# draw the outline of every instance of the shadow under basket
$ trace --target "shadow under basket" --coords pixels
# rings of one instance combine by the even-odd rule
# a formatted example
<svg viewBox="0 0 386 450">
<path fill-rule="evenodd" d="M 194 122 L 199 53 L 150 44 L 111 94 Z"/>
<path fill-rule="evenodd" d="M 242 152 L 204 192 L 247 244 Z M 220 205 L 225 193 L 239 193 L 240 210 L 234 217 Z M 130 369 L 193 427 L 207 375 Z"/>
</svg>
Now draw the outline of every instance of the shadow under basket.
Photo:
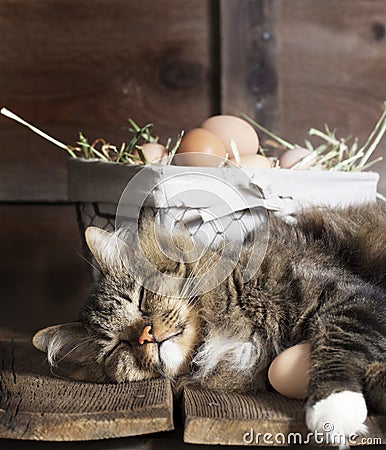
<svg viewBox="0 0 386 450">
<path fill-rule="evenodd" d="M 149 165 L 127 165 L 79 158 L 68 160 L 68 199 L 76 204 L 78 221 L 84 247 L 85 256 L 90 260 L 90 256 L 84 240 L 85 229 L 89 226 L 95 226 L 111 232 L 124 221 L 117 219 L 117 211 L 125 210 L 125 220 L 136 221 L 140 206 L 150 207 L 160 216 L 162 224 L 169 226 L 181 221 L 193 237 L 202 231 L 214 241 L 224 233 L 233 240 L 243 239 L 263 216 L 268 209 L 290 221 L 293 214 L 300 209 L 315 205 L 337 207 L 376 201 L 376 194 L 379 175 L 374 172 L 351 172 L 275 169 L 254 169 Z M 234 225 L 241 227 L 241 231 L 234 231 Z"/>
</svg>

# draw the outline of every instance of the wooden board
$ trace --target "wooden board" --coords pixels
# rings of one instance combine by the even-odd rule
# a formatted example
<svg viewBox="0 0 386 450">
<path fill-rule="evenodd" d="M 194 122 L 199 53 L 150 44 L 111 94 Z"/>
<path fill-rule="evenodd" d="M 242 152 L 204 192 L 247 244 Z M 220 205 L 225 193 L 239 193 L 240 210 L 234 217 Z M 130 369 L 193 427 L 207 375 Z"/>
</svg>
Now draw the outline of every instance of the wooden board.
<svg viewBox="0 0 386 450">
<path fill-rule="evenodd" d="M 351 135 L 360 137 L 361 141 L 369 134 L 381 112 L 386 95 L 386 86 L 383 79 L 386 69 L 385 51 L 386 45 L 385 35 L 376 31 L 385 30 L 386 18 L 386 3 L 381 0 L 329 0 L 321 2 L 305 0 L 285 2 L 280 2 L 280 17 L 277 23 L 278 41 L 278 69 L 281 82 L 280 121 L 277 130 L 295 141 L 311 127 L 321 128 L 326 123 L 336 127 L 342 137 Z M 379 190 L 386 194 L 386 159 L 372 168 L 383 175 L 379 184 Z M 386 138 L 374 156 L 386 156 Z"/>
<path fill-rule="evenodd" d="M 19 340 L 9 341 L 1 340 L 0 345 L 0 390 L 1 394 L 0 413 L 0 438 L 63 441 L 70 441 L 113 438 L 145 434 L 173 429 L 172 412 L 172 394 L 170 384 L 167 380 L 162 378 L 144 382 L 117 384 L 99 384 L 75 382 L 53 377 L 50 372 L 44 354 L 34 349 L 29 341 Z"/>
<path fill-rule="evenodd" d="M 277 6 L 275 2 L 260 0 L 256 1 L 222 0 L 220 4 L 221 30 L 221 107 L 223 113 L 238 115 L 242 113 L 248 114 L 268 127 L 275 126 L 277 122 L 278 96 L 278 84 L 276 51 L 276 37 L 273 32 L 275 26 Z"/>
<path fill-rule="evenodd" d="M 384 76 L 386 72 L 385 45 L 386 3 L 382 0 L 261 0 L 255 1 L 223 0 L 221 4 L 222 34 L 222 109 L 228 113 L 247 113 L 291 142 L 302 144 L 310 127 L 322 129 L 325 123 L 338 130 L 337 137 L 358 136 L 362 144 L 382 112 L 386 91 Z M 386 194 L 386 157 L 383 161 L 372 168 L 382 174 L 378 189 Z M 374 157 L 386 155 L 386 137 Z"/>
<path fill-rule="evenodd" d="M 77 320 L 81 306 L 86 298 L 91 285 L 90 266 L 82 257 L 82 249 L 76 216 L 75 207 L 71 205 L 36 205 L 20 204 L 10 205 L 0 204 L 0 246 L 1 250 L 0 267 L 0 326 L 7 326 L 17 330 L 25 330 L 31 333 L 39 328 L 60 322 Z"/>
<path fill-rule="evenodd" d="M 125 384 L 96 384 L 75 382 L 52 377 L 43 353 L 33 349 L 28 339 L 15 333 L 8 340 L 0 329 L 0 439 L 9 439 L 63 441 L 93 440 L 132 436 L 164 431 L 173 429 L 171 388 L 169 382 L 163 379 Z M 184 442 L 196 444 L 225 445 L 249 445 L 256 442 L 262 446 L 281 446 L 286 443 L 299 444 L 299 432 L 306 436 L 308 432 L 305 427 L 301 402 L 288 400 L 278 394 L 266 393 L 255 396 L 223 394 L 190 387 L 185 389 L 183 401 L 184 425 Z M 380 439 L 386 444 L 386 417 L 370 418 L 367 422 L 370 431 L 367 443 L 375 443 L 374 438 Z M 167 433 L 162 440 L 177 449 L 182 445 Z M 108 448 L 115 448 L 113 442 Z M 137 447 L 142 448 L 142 440 Z"/>
<path fill-rule="evenodd" d="M 210 0 L 111 0 L 107 2 L 98 0 L 33 0 L 4 0 L 0 4 L 1 39 L 2 45 L 0 83 L 2 94 L 1 104 L 66 144 L 75 144 L 80 130 L 91 140 L 102 137 L 116 145 L 128 140 L 128 133 L 123 128 L 128 126 L 127 118 L 131 117 L 143 125 L 150 122 L 155 124 L 155 132 L 163 139 L 176 136 L 180 130 L 194 127 L 211 114 L 218 111 L 216 90 L 218 74 L 217 54 L 213 50 L 218 42 L 210 24 L 217 18 L 216 1 Z M 65 152 L 40 138 L 21 126 L 2 116 L 0 120 L 0 200 L 43 200 L 54 201 L 66 199 Z"/>
<path fill-rule="evenodd" d="M 299 444 L 300 434 L 306 438 L 308 431 L 304 422 L 303 406 L 301 401 L 288 399 L 276 393 L 265 392 L 255 396 L 235 394 L 227 394 L 201 389 L 197 387 L 187 387 L 184 392 L 183 405 L 185 418 L 184 433 L 184 441 L 188 443 L 201 444 L 240 445 L 279 446 L 286 446 L 290 444 Z M 382 444 L 386 444 L 386 417 L 368 418 L 369 435 L 367 437 L 382 439 Z"/>
<path fill-rule="evenodd" d="M 103 136 L 112 143 L 120 143 L 128 137 L 124 128 L 130 115 L 141 123 L 152 122 L 156 124 L 155 130 L 162 138 L 175 135 L 177 131 L 198 125 L 206 116 L 220 112 L 219 93 L 221 87 L 221 108 L 224 113 L 247 113 L 290 140 L 302 143 L 309 127 L 322 127 L 325 121 L 337 128 L 341 136 L 352 134 L 364 138 L 369 132 L 381 110 L 386 91 L 383 75 L 385 71 L 385 38 L 386 6 L 383 0 L 255 0 L 221 0 L 221 14 L 219 19 L 218 0 L 109 1 L 91 0 L 22 1 L 6 0 L 0 3 L 1 32 L 3 47 L 0 81 L 3 104 L 65 143 L 75 143 L 80 130 L 93 139 Z M 65 152 L 4 117 L 0 117 L 0 200 L 31 200 L 54 201 L 66 199 Z M 380 181 L 380 190 L 386 194 L 386 176 Z M 375 168 L 386 174 L 386 160 Z M 377 154 L 385 153 L 384 143 Z M 221 77 L 219 66 L 221 48 Z"/>
</svg>

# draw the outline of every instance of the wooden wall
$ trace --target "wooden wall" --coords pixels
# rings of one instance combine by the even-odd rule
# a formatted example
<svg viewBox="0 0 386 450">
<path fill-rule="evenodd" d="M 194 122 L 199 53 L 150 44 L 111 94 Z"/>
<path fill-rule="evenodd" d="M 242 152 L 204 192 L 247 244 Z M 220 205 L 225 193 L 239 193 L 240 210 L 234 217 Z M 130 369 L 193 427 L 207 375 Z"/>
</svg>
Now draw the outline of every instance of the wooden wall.
<svg viewBox="0 0 386 450">
<path fill-rule="evenodd" d="M 160 137 L 174 136 L 179 130 L 194 127 L 208 116 L 221 111 L 234 114 L 247 113 L 290 140 L 301 143 L 309 127 L 322 127 L 326 121 L 343 135 L 352 134 L 364 138 L 380 114 L 386 95 L 386 41 L 385 36 L 386 4 L 381 0 L 142 0 L 3 0 L 0 4 L 0 32 L 1 54 L 0 88 L 2 104 L 62 141 L 71 144 L 75 143 L 79 129 L 91 138 L 104 137 L 115 144 L 127 138 L 123 129 L 129 116 L 141 123 L 154 122 Z M 75 319 L 88 285 L 86 264 L 79 255 L 81 245 L 73 206 L 66 204 L 66 154 L 19 125 L 0 117 L 0 275 L 0 325 L 31 331 L 47 323 Z M 386 194 L 386 161 L 376 168 L 384 175 L 379 189 Z M 380 147 L 379 154 L 385 153 L 386 139 Z"/>
<path fill-rule="evenodd" d="M 216 2 L 197 0 L 140 0 L 53 0 L 5 0 L 0 3 L 2 49 L 0 79 L 3 104 L 63 142 L 75 145 L 79 129 L 92 140 L 101 136 L 118 145 L 128 136 L 122 128 L 127 126 L 127 118 L 132 117 L 140 123 L 154 122 L 161 137 L 174 136 L 179 129 L 191 127 L 213 112 L 218 112 L 218 102 L 215 94 L 218 74 L 212 25 Z M 65 165 L 66 153 L 3 118 L 0 123 L 0 140 L 3 146 L 0 156 L 1 200 L 66 200 Z"/>
<path fill-rule="evenodd" d="M 385 75 L 386 71 L 386 3 L 382 0 L 274 0 L 256 1 L 222 0 L 222 31 L 223 37 L 222 62 L 222 108 L 224 112 L 248 113 L 290 141 L 301 144 L 309 129 L 313 127 L 321 129 L 325 123 L 338 130 L 338 137 L 358 136 L 362 142 L 369 134 L 381 113 L 386 95 Z M 386 194 L 386 137 L 373 157 L 384 156 L 384 161 L 373 168 L 382 174 L 379 190 Z"/>
</svg>

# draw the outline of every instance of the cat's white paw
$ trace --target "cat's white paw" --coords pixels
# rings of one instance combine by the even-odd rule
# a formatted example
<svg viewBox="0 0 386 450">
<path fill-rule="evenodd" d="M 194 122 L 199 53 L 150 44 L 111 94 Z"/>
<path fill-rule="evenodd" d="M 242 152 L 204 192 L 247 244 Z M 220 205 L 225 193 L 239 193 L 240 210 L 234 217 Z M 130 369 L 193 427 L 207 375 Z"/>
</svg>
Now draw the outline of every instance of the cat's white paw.
<svg viewBox="0 0 386 450">
<path fill-rule="evenodd" d="M 312 405 L 306 409 L 306 424 L 311 431 L 317 431 L 329 437 L 330 442 L 334 439 L 339 439 L 340 436 L 350 437 L 359 434 L 363 434 L 367 432 L 367 428 L 364 424 L 367 416 L 367 408 L 364 397 L 361 393 L 349 391 L 341 391 L 343 392 L 334 393 Z"/>
</svg>

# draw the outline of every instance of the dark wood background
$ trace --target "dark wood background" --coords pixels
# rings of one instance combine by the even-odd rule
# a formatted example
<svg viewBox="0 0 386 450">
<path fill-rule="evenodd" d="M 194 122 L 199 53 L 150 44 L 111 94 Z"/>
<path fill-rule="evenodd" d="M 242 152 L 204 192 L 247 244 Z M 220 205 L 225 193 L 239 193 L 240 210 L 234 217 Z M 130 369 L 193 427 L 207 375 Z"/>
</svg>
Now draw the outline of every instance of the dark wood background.
<svg viewBox="0 0 386 450">
<path fill-rule="evenodd" d="M 289 140 L 301 143 L 310 127 L 322 127 L 325 122 L 336 128 L 341 136 L 352 134 L 364 139 L 380 114 L 386 97 L 386 41 L 385 37 L 386 5 L 383 0 L 187 0 L 33 0 L 3 0 L 0 4 L 0 84 L 2 104 L 65 143 L 75 144 L 79 130 L 92 139 L 102 136 L 114 144 L 126 140 L 125 128 L 129 116 L 141 123 L 153 122 L 157 133 L 164 138 L 195 126 L 210 115 L 222 112 L 234 114 L 247 113 Z M 0 326 L 29 331 L 51 323 L 75 319 L 88 288 L 87 263 L 80 257 L 81 247 L 74 207 L 67 203 L 65 153 L 14 122 L 0 116 Z M 386 194 L 386 161 L 375 168 L 382 174 L 379 190 Z M 385 153 L 386 140 L 380 147 L 379 154 Z"/>
</svg>

